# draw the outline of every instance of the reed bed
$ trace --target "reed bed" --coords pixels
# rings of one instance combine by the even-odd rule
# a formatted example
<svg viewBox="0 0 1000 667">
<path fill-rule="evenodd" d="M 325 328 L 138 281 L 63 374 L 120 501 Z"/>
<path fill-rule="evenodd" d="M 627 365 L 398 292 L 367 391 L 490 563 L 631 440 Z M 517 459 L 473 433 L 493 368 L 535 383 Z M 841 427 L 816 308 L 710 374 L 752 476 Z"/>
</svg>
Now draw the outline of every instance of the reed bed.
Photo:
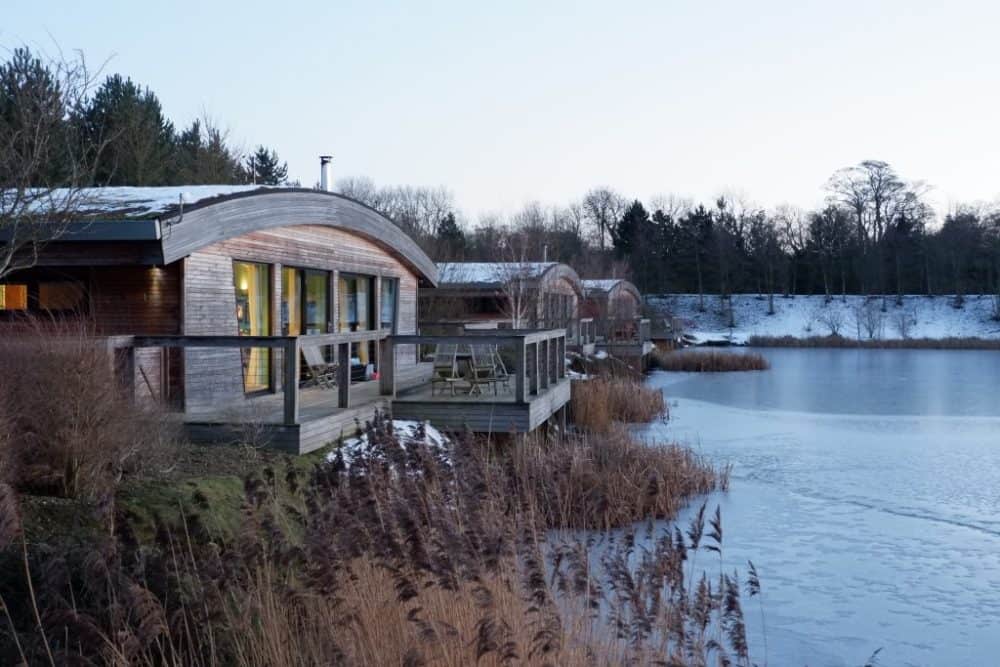
<svg viewBox="0 0 1000 667">
<path fill-rule="evenodd" d="M 949 337 L 937 339 L 925 338 L 877 339 L 857 339 L 834 335 L 805 337 L 785 336 L 753 336 L 748 341 L 748 345 L 755 347 L 786 348 L 850 348 L 873 349 L 919 349 L 942 350 L 1000 350 L 1000 338 L 990 339 L 975 337 Z"/>
<path fill-rule="evenodd" d="M 740 353 L 686 349 L 681 351 L 668 351 L 654 350 L 651 356 L 652 367 L 667 371 L 690 372 L 717 372 L 758 371 L 770 369 L 770 365 L 766 358 L 756 353 Z"/>
<path fill-rule="evenodd" d="M 672 517 L 687 497 L 724 485 L 726 478 L 683 449 L 635 443 L 623 430 L 611 437 L 579 436 L 571 440 L 531 440 L 509 449 L 469 438 L 447 451 L 401 445 L 388 419 L 379 418 L 365 427 L 371 447 L 348 466 L 336 454 L 305 475 L 294 464 L 268 466 L 245 481 L 242 526 L 233 540 L 214 539 L 203 527 L 202 515 L 213 512 L 212 504 L 196 498 L 174 517 L 161 517 L 154 538 L 140 542 L 111 496 L 90 506 L 100 530 L 90 540 L 72 544 L 30 545 L 25 541 L 15 492 L 9 485 L 0 491 L 0 663 L 132 665 L 381 665 L 708 664 L 751 664 L 740 596 L 758 594 L 712 564 L 723 548 L 721 517 L 701 510 L 688 528 L 648 522 L 648 549 L 637 553 L 633 520 Z M 550 528 L 625 527 L 601 555 L 601 568 L 592 565 L 588 535 L 549 541 Z M 713 577 L 694 570 L 699 552 Z"/>
<path fill-rule="evenodd" d="M 634 423 L 647 423 L 666 416 L 667 409 L 662 392 L 658 389 L 646 386 L 641 380 L 633 376 L 598 376 L 587 380 L 573 383 L 571 408 L 574 422 L 577 428 L 596 433 L 609 433 L 617 422 Z"/>
</svg>

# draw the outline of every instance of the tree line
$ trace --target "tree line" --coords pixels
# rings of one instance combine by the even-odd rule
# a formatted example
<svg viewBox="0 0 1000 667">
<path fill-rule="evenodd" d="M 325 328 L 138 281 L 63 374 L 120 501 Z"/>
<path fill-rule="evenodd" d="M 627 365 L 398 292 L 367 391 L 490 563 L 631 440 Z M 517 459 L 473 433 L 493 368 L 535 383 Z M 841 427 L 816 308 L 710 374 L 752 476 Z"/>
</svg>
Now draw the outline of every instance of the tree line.
<svg viewBox="0 0 1000 667">
<path fill-rule="evenodd" d="M 287 183 L 287 167 L 274 150 L 261 145 L 248 152 L 230 141 L 227 132 L 208 119 L 197 119 L 180 128 L 164 114 L 161 102 L 154 91 L 117 72 L 98 80 L 81 55 L 68 59 L 53 59 L 34 54 L 28 47 L 15 48 L 0 67 L 0 187 L 17 188 L 27 182 L 39 187 L 132 186 L 154 186 L 256 183 L 274 185 Z"/>
<path fill-rule="evenodd" d="M 708 205 L 673 196 L 660 196 L 647 203 L 628 198 L 610 187 L 593 188 L 579 200 L 564 206 L 547 206 L 533 201 L 510 215 L 487 214 L 474 221 L 465 219 L 447 189 L 402 186 L 376 187 L 369 179 L 353 178 L 339 182 L 340 191 L 385 213 L 413 235 L 436 260 L 482 261 L 506 257 L 560 261 L 573 265 L 585 277 L 630 277 L 644 293 L 755 294 L 771 296 L 801 294 L 861 294 L 882 296 L 884 304 L 905 294 L 954 294 L 958 306 L 968 293 L 1000 294 L 1000 207 L 976 203 L 959 205 L 939 222 L 927 200 L 927 185 L 902 178 L 886 161 L 868 160 L 836 171 L 825 184 L 825 204 L 811 212 L 786 205 L 769 210 L 735 197 L 721 197 Z"/>
</svg>

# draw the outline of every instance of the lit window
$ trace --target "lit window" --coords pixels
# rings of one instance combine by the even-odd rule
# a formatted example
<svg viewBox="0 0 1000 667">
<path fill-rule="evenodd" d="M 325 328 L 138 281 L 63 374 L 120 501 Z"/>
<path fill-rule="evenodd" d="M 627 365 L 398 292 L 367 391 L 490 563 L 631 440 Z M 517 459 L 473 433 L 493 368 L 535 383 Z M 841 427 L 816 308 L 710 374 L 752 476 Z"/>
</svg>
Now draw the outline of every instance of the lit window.
<svg viewBox="0 0 1000 667">
<path fill-rule="evenodd" d="M 27 310 L 27 285 L 21 284 L 0 284 L 0 310 Z"/>
</svg>

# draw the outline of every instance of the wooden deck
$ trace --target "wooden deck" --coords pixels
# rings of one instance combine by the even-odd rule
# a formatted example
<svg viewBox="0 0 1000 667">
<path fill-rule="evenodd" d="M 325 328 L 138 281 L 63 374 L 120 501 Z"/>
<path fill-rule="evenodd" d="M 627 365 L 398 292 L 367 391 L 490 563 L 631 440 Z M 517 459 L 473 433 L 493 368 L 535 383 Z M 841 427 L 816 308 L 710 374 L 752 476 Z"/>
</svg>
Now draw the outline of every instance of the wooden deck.
<svg viewBox="0 0 1000 667">
<path fill-rule="evenodd" d="M 223 403 L 216 400 L 210 407 L 187 408 L 181 415 L 188 436 L 194 442 L 248 442 L 301 454 L 353 435 L 378 412 L 387 412 L 397 419 L 428 420 L 441 430 L 492 433 L 523 433 L 535 430 L 553 418 L 564 424 L 571 383 L 565 372 L 566 337 L 564 330 L 542 331 L 509 330 L 495 335 L 439 336 L 390 335 L 385 331 L 293 337 L 133 337 L 115 340 L 114 348 L 119 351 L 120 372 L 124 383 L 133 382 L 135 350 L 147 347 L 229 347 L 264 346 L 283 351 L 284 359 L 295 359 L 297 363 L 284 365 L 282 390 Z M 454 391 L 431 391 L 431 364 L 408 364 L 396 367 L 397 346 L 446 344 L 502 345 L 514 356 L 509 386 L 473 394 L 470 386 L 460 381 Z M 299 386 L 300 346 L 311 344 L 335 344 L 342 347 L 368 337 L 379 344 L 379 380 L 351 384 L 346 370 L 341 372 L 339 386 L 334 389 Z M 342 349 L 339 358 L 347 358 L 347 349 Z"/>
</svg>

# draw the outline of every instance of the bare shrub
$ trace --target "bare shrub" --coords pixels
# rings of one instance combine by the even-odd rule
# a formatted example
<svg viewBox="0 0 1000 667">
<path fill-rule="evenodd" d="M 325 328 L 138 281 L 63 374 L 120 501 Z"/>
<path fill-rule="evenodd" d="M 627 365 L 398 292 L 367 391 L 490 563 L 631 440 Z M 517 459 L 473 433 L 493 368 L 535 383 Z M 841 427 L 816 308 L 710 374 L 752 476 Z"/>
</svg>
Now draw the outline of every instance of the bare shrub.
<svg viewBox="0 0 1000 667">
<path fill-rule="evenodd" d="M 855 325 L 857 337 L 861 341 L 863 333 L 869 341 L 883 339 L 885 314 L 874 299 L 862 299 L 851 310 Z"/>
<path fill-rule="evenodd" d="M 174 435 L 166 418 L 154 406 L 134 404 L 122 394 L 115 373 L 112 357 L 102 340 L 92 337 L 90 328 L 81 323 L 29 321 L 0 337 L 0 365 L 5 371 L 7 420 L 13 424 L 7 437 L 17 470 L 16 483 L 23 490 L 66 497 L 95 497 L 112 489 L 123 473 L 163 456 Z"/>
<path fill-rule="evenodd" d="M 615 422 L 636 423 L 650 422 L 664 415 L 667 409 L 661 391 L 647 386 L 633 377 L 595 377 L 588 380 L 574 382 L 572 388 L 572 414 L 575 425 L 579 428 L 598 433 L 607 433 Z"/>
<path fill-rule="evenodd" d="M 770 365 L 766 358 L 756 353 L 733 353 L 713 351 L 693 350 L 665 351 L 654 350 L 652 357 L 653 366 L 662 370 L 684 372 L 715 372 L 756 371 L 769 369 Z"/>
<path fill-rule="evenodd" d="M 901 339 L 909 339 L 912 331 L 912 327 L 916 325 L 916 316 L 912 311 L 901 309 L 893 314 L 892 319 L 892 323 L 895 330 Z"/>
<path fill-rule="evenodd" d="M 845 318 L 843 312 L 839 309 L 828 307 L 817 310 L 816 319 L 827 331 L 830 336 L 840 336 L 845 322 Z"/>
</svg>

